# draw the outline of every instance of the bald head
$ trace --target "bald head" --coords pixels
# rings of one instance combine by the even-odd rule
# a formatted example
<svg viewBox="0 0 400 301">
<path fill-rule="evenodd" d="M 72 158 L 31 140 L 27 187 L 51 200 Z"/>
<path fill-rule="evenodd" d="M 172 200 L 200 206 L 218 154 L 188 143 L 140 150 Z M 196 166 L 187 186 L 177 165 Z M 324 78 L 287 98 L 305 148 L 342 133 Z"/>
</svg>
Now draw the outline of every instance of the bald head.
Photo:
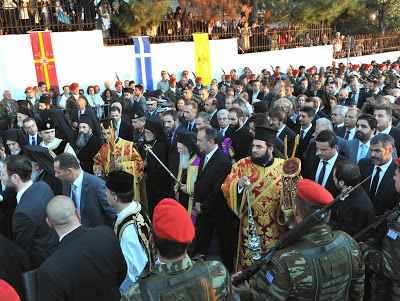
<svg viewBox="0 0 400 301">
<path fill-rule="evenodd" d="M 79 215 L 76 208 L 74 203 L 69 197 L 63 196 L 56 196 L 51 200 L 47 206 L 47 215 L 50 222 L 60 236 L 59 231 L 64 231 L 64 228 L 68 233 L 68 229 L 72 229 L 78 226 L 80 222 L 79 221 Z"/>
</svg>

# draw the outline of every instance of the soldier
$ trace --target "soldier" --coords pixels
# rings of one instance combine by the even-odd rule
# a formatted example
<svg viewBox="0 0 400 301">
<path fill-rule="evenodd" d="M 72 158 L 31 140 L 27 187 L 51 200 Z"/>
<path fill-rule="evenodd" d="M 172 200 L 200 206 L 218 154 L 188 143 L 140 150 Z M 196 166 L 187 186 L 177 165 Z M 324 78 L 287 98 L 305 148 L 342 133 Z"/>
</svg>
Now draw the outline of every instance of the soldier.
<svg viewBox="0 0 400 301">
<path fill-rule="evenodd" d="M 111 96 L 111 104 L 113 104 L 115 102 L 123 103 L 124 97 L 123 89 L 123 85 L 121 81 L 118 81 L 115 83 L 116 93 Z"/>
<path fill-rule="evenodd" d="M 308 233 L 303 236 L 288 248 L 280 250 L 268 264 L 264 265 L 259 273 L 255 289 L 253 295 L 249 291 L 249 287 L 246 282 L 234 288 L 244 300 L 344 300 L 363 300 L 364 290 L 364 275 L 365 269 L 360 249 L 355 241 L 347 233 L 340 231 L 332 231 L 327 224 L 331 214 L 329 214 L 321 221 L 312 227 Z M 295 199 L 294 215 L 298 224 L 317 209 L 330 203 L 333 199 L 332 195 L 324 188 L 313 181 L 307 179 L 303 179 L 298 182 L 298 193 Z M 238 273 L 232 277 L 237 277 Z"/>
<path fill-rule="evenodd" d="M 216 261 L 206 262 L 201 259 L 195 260 L 190 259 L 187 255 L 187 245 L 193 240 L 195 233 L 194 227 L 188 213 L 183 206 L 173 199 L 164 199 L 155 208 L 153 219 L 154 234 L 150 236 L 150 242 L 156 245 L 159 255 L 156 265 L 152 268 L 151 273 L 142 277 L 123 294 L 121 301 L 135 300 L 139 301 L 144 300 L 178 300 L 185 296 L 185 300 L 232 300 L 232 291 L 228 272 L 222 264 Z"/>
<path fill-rule="evenodd" d="M 72 123 L 72 111 L 76 110 L 77 106 L 78 98 L 82 98 L 86 100 L 86 107 L 91 108 L 85 96 L 79 94 L 79 86 L 76 82 L 70 85 L 70 90 L 72 94 L 67 100 L 66 103 L 66 116 L 67 120 L 71 125 Z"/>
<path fill-rule="evenodd" d="M 4 98 L 0 103 L 0 130 L 4 131 L 10 129 L 14 121 L 14 117 L 9 106 L 7 104 L 6 97 L 8 97 L 8 93 L 10 94 L 9 98 L 11 98 L 11 92 L 5 90 L 3 94 Z"/>
<path fill-rule="evenodd" d="M 146 118 L 143 111 L 139 111 L 134 113 L 131 115 L 131 120 L 134 131 L 133 132 L 133 142 L 136 146 L 137 148 L 141 147 L 139 146 L 144 143 L 144 137 L 145 135 L 144 126 L 146 122 Z"/>
<path fill-rule="evenodd" d="M 363 254 L 366 267 L 374 272 L 370 280 L 372 288 L 372 295 L 370 300 L 400 300 L 400 255 L 399 251 L 400 245 L 400 238 L 398 241 L 398 237 L 400 232 L 400 217 L 399 217 L 387 225 L 387 231 L 381 242 L 377 247 L 367 243 L 360 243 L 360 248 Z M 396 192 L 400 194 L 400 160 L 399 158 L 395 160 L 397 167 L 394 177 Z"/>
</svg>

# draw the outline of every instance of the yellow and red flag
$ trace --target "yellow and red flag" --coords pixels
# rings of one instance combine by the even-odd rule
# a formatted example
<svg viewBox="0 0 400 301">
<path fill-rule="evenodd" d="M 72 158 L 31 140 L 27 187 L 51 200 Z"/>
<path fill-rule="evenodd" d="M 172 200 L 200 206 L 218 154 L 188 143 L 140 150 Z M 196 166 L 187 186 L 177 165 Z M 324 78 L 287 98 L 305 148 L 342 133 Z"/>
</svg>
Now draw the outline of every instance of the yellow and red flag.
<svg viewBox="0 0 400 301">
<path fill-rule="evenodd" d="M 55 62 L 51 39 L 50 32 L 30 32 L 30 37 L 33 55 L 37 78 L 37 82 L 45 82 L 48 89 L 52 88 L 59 92 L 59 87 L 57 75 L 56 70 Z"/>
<path fill-rule="evenodd" d="M 207 85 L 211 84 L 211 74 L 210 51 L 208 34 L 193 34 L 194 43 L 195 51 L 195 63 L 196 77 L 202 77 L 202 85 Z"/>
</svg>

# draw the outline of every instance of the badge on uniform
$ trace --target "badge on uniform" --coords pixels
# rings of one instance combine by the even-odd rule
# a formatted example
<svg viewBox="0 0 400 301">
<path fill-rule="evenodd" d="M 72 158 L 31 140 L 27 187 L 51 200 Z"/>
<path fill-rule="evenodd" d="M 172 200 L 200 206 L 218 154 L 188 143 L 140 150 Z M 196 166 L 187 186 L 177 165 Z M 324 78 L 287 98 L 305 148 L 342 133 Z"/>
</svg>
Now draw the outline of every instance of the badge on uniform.
<svg viewBox="0 0 400 301">
<path fill-rule="evenodd" d="M 274 278 L 268 270 L 266 276 L 266 277 L 268 281 L 272 284 Z"/>
<path fill-rule="evenodd" d="M 387 236 L 393 239 L 394 240 L 396 240 L 398 236 L 398 233 L 390 229 L 387 234 Z"/>
</svg>

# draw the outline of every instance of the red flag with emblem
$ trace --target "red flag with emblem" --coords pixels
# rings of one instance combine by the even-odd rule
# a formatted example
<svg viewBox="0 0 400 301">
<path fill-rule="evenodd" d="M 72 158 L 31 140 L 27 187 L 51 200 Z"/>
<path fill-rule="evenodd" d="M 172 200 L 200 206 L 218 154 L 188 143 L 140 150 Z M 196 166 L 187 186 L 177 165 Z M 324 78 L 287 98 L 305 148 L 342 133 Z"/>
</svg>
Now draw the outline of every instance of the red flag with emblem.
<svg viewBox="0 0 400 301">
<path fill-rule="evenodd" d="M 45 82 L 48 89 L 52 88 L 59 92 L 59 87 L 57 75 L 56 70 L 55 62 L 51 39 L 50 32 L 30 32 L 30 37 L 33 55 L 37 78 L 37 82 Z"/>
</svg>

